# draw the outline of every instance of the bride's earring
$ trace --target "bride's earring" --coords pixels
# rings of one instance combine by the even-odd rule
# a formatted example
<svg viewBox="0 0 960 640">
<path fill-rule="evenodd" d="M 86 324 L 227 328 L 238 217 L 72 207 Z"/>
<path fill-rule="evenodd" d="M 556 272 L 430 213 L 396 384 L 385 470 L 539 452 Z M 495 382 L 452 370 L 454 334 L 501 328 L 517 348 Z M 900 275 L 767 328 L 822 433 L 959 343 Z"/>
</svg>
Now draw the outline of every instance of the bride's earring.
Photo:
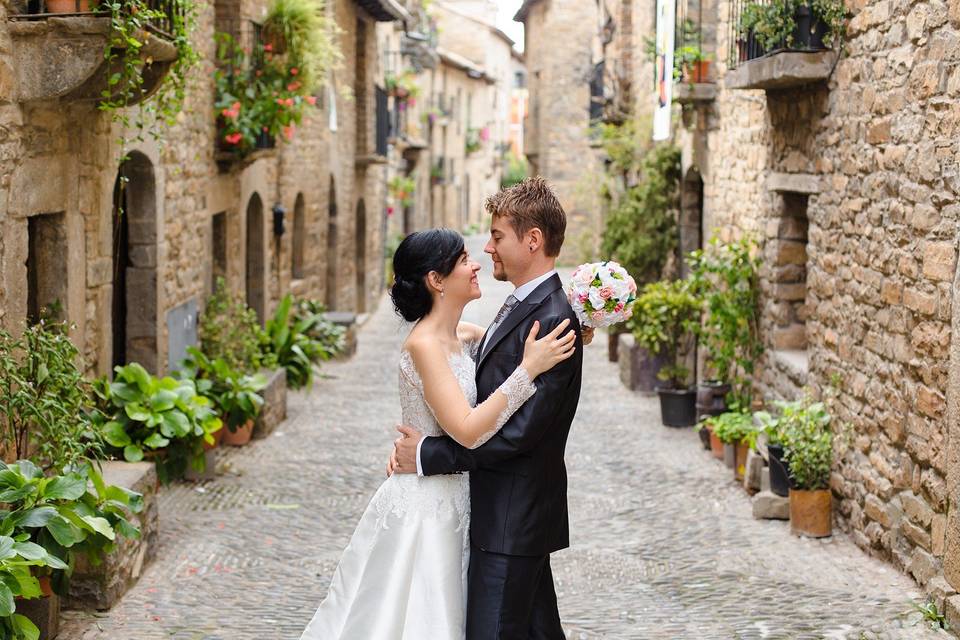
<svg viewBox="0 0 960 640">
<path fill-rule="evenodd" d="M 442 299 L 444 296 L 444 291 L 441 289 L 440 294 Z"/>
</svg>

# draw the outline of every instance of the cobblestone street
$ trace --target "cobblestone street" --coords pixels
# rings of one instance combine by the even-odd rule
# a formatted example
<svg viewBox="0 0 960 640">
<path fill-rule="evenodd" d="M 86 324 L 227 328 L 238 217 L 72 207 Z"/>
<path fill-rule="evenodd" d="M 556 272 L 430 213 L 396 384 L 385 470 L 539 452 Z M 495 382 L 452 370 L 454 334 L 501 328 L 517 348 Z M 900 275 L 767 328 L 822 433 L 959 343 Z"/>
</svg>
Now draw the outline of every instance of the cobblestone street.
<svg viewBox="0 0 960 640">
<path fill-rule="evenodd" d="M 921 597 L 911 581 L 883 562 L 867 557 L 842 533 L 822 542 L 792 537 L 787 523 L 753 520 L 748 495 L 732 482 L 730 471 L 702 450 L 695 431 L 661 427 L 656 399 L 630 393 L 619 384 L 616 366 L 607 361 L 604 335 L 586 352 L 583 396 L 568 448 L 573 547 L 554 556 L 561 612 L 570 638 L 923 638 L 937 635 L 904 618 Z M 385 298 L 360 333 L 359 351 L 351 361 L 326 365 L 311 393 L 291 394 L 289 420 L 269 439 L 221 454 L 222 473 L 215 481 L 176 484 L 161 491 L 161 532 L 158 558 L 116 608 L 103 614 L 68 613 L 61 640 L 295 640 L 323 597 L 340 554 L 368 500 L 381 481 L 399 413 L 396 366 L 398 348 L 406 331 Z M 511 287 L 490 280 L 490 263 L 482 256 L 484 299 L 468 308 L 468 320 L 488 323 Z M 476 256 L 482 245 L 475 239 L 471 248 Z"/>
</svg>

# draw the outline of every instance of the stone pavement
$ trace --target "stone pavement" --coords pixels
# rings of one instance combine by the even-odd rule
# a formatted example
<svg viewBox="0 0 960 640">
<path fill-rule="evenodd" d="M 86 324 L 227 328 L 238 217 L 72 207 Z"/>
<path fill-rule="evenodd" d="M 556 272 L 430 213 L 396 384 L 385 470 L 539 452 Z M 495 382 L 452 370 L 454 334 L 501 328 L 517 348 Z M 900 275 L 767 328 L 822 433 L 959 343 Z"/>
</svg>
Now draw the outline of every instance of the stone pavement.
<svg viewBox="0 0 960 640">
<path fill-rule="evenodd" d="M 568 447 L 572 548 L 553 556 L 561 612 L 570 639 L 711 638 L 938 638 L 916 622 L 909 603 L 922 600 L 912 581 L 883 562 L 867 557 L 842 534 L 821 542 L 792 537 L 786 522 L 753 521 L 748 496 L 732 481 L 730 471 L 702 450 L 695 432 L 661 427 L 656 399 L 630 393 L 620 385 L 615 365 L 606 361 L 605 335 L 586 351 L 583 396 Z M 325 593 L 340 554 L 368 500 L 381 481 L 399 413 L 396 365 L 398 348 L 406 332 L 386 299 L 361 331 L 358 355 L 348 362 L 328 364 L 312 392 L 290 394 L 290 419 L 270 438 L 222 455 L 222 474 L 214 481 L 177 484 L 160 492 L 161 528 L 159 556 L 115 609 L 101 614 L 67 612 L 61 640 L 296 640 Z M 512 287 L 490 280 L 490 262 L 483 257 L 483 300 L 468 307 L 468 320 L 488 323 Z M 483 244 L 474 238 L 470 249 L 478 254 Z"/>
</svg>

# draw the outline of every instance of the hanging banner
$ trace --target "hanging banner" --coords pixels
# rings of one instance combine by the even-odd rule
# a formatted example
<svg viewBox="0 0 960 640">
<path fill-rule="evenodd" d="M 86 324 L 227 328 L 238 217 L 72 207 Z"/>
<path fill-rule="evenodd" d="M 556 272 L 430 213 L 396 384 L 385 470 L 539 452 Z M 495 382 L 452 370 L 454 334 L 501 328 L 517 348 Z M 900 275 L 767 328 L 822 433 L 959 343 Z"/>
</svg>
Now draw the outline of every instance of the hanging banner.
<svg viewBox="0 0 960 640">
<path fill-rule="evenodd" d="M 670 136 L 670 128 L 671 122 L 674 54 L 675 20 L 675 0 L 657 0 L 656 43 L 656 84 L 657 102 L 653 124 L 653 140 L 667 140 Z"/>
</svg>

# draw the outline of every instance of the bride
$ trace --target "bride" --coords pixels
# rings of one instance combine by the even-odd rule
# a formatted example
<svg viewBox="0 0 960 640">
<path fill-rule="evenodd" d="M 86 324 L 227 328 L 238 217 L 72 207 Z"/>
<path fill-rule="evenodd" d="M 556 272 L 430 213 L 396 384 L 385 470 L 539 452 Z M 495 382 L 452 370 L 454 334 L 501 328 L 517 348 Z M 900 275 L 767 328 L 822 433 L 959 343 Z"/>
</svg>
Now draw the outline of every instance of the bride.
<svg viewBox="0 0 960 640">
<path fill-rule="evenodd" d="M 460 640 L 464 638 L 470 514 L 468 474 L 425 476 L 391 474 L 372 498 L 340 560 L 326 598 L 301 636 L 301 640 Z M 526 340 L 521 364 L 496 391 L 477 406 L 474 359 L 485 330 L 460 320 L 465 304 L 481 297 L 477 274 L 481 266 L 469 258 L 461 235 L 445 228 L 413 233 L 401 243 L 394 257 L 395 282 L 390 292 L 397 314 L 415 324 L 404 343 L 399 362 L 399 387 L 403 422 L 430 436 L 445 433 L 467 448 L 476 448 L 491 438 L 536 391 L 532 380 L 573 354 L 575 331 L 560 336 L 568 321 L 537 340 L 539 325 L 535 323 Z"/>
</svg>

